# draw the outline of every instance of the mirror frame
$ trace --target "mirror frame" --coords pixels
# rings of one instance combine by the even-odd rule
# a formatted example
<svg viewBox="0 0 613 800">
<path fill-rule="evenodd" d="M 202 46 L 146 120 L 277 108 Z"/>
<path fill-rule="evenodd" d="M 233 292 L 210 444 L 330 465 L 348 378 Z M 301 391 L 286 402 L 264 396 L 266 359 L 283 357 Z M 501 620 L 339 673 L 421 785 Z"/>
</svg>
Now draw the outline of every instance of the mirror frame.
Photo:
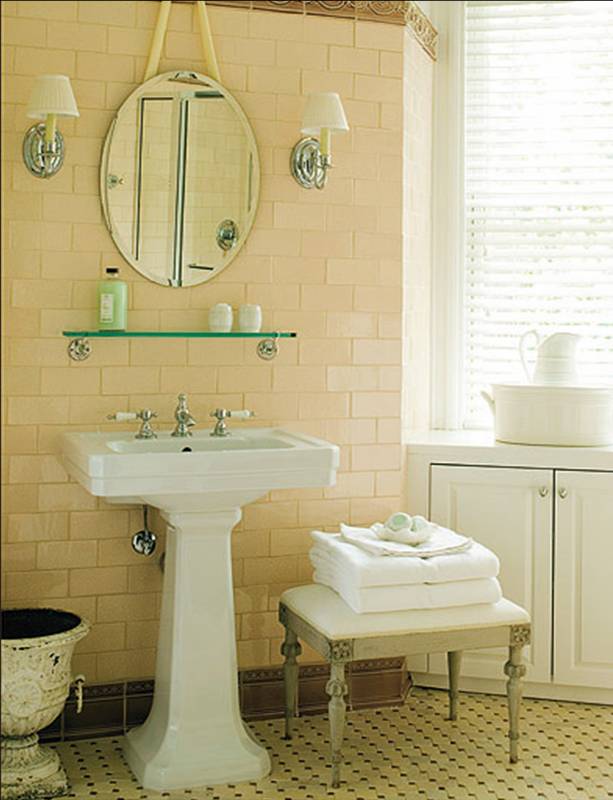
<svg viewBox="0 0 613 800">
<path fill-rule="evenodd" d="M 168 72 L 159 74 L 139 85 L 127 96 L 118 109 L 110 124 L 105 138 L 101 156 L 99 180 L 100 196 L 105 224 L 117 249 L 126 262 L 141 275 L 148 280 L 160 285 L 178 288 L 190 288 L 212 279 L 231 264 L 243 247 L 252 229 L 259 205 L 261 178 L 261 164 L 255 136 L 249 120 L 237 100 L 222 84 L 203 74 L 192 70 L 173 70 Z M 233 109 L 242 123 L 249 146 L 253 155 L 253 168 L 250 182 L 253 201 L 243 232 L 235 246 L 227 250 L 223 264 L 214 268 L 208 274 L 204 273 L 202 279 L 186 285 L 183 281 L 184 266 L 181 262 L 172 264 L 172 275 L 166 282 L 156 279 L 145 273 L 135 261 L 131 253 L 127 252 L 112 221 L 107 177 L 110 154 L 114 132 L 123 110 L 133 100 L 137 101 L 144 94 L 147 87 L 153 88 L 160 83 L 182 75 L 189 77 L 193 83 L 202 83 L 220 92 Z"/>
</svg>

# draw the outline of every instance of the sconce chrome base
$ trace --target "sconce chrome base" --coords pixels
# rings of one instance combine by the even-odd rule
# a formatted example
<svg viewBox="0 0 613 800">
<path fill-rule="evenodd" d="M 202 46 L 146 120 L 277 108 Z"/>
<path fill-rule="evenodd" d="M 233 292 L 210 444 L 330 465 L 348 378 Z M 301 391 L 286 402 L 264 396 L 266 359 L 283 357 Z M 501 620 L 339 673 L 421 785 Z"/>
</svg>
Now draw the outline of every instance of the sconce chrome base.
<svg viewBox="0 0 613 800">
<path fill-rule="evenodd" d="M 323 189 L 327 179 L 327 171 L 331 164 L 329 156 L 322 156 L 320 152 L 320 143 L 316 138 L 306 137 L 297 143 L 293 149 L 290 160 L 291 173 L 297 182 L 304 188 L 309 189 L 314 188 Z"/>
<path fill-rule="evenodd" d="M 63 164 L 65 151 L 63 138 L 60 132 L 56 130 L 53 142 L 49 146 L 45 141 L 45 123 L 40 123 L 31 127 L 25 134 L 23 145 L 23 160 L 30 173 L 39 178 L 50 178 L 60 170 Z"/>
</svg>

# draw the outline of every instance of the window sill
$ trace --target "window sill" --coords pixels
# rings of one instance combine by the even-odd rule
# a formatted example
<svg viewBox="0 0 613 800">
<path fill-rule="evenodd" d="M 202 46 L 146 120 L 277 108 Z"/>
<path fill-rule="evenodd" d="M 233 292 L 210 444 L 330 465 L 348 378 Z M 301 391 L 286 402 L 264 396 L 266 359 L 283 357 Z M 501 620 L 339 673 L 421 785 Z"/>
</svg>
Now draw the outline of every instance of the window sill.
<svg viewBox="0 0 613 800">
<path fill-rule="evenodd" d="M 494 466 L 508 466 L 571 469 L 613 470 L 613 446 L 595 447 L 563 447 L 509 444 L 495 441 L 493 430 L 431 430 L 429 431 L 410 431 L 405 434 L 404 441 L 410 459 L 422 459 L 431 463 L 468 464 L 478 464 Z"/>
</svg>

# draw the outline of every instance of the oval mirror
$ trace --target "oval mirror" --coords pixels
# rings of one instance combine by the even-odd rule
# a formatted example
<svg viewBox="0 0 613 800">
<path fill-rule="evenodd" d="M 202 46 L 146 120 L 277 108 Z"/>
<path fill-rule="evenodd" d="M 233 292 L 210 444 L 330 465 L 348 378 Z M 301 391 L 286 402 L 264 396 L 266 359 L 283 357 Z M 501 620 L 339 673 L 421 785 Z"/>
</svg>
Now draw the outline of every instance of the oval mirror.
<svg viewBox="0 0 613 800">
<path fill-rule="evenodd" d="M 246 116 L 233 96 L 221 85 L 210 78 L 194 72 L 179 71 L 158 75 L 135 90 L 121 106 L 107 133 L 101 164 L 101 194 L 106 224 L 116 245 L 127 262 L 149 280 L 169 286 L 191 286 L 210 279 L 231 262 L 242 247 L 253 224 L 259 192 L 260 170 L 255 138 Z"/>
</svg>

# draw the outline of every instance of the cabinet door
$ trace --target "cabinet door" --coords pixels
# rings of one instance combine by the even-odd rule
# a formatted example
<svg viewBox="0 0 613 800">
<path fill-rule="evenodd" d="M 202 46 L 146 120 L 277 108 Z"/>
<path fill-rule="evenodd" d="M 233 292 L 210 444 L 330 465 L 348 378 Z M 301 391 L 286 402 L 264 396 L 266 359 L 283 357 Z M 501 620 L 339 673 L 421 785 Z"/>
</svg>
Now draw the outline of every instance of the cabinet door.
<svg viewBox="0 0 613 800">
<path fill-rule="evenodd" d="M 556 517 L 555 536 L 554 679 L 555 683 L 593 687 L 613 688 L 613 473 L 556 471 Z"/>
<path fill-rule="evenodd" d="M 549 682 L 551 670 L 551 612 L 552 514 L 553 472 L 549 470 L 510 468 L 432 465 L 431 469 L 430 516 L 433 521 L 472 537 L 496 553 L 500 561 L 500 580 L 504 596 L 523 607 L 530 613 L 532 621 L 532 645 L 523 652 L 527 670 L 526 679 L 535 682 Z M 503 678 L 503 665 L 509 656 L 505 647 L 464 653 L 461 675 L 482 678 Z M 430 671 L 439 674 L 447 672 L 444 656 L 430 657 Z"/>
</svg>

